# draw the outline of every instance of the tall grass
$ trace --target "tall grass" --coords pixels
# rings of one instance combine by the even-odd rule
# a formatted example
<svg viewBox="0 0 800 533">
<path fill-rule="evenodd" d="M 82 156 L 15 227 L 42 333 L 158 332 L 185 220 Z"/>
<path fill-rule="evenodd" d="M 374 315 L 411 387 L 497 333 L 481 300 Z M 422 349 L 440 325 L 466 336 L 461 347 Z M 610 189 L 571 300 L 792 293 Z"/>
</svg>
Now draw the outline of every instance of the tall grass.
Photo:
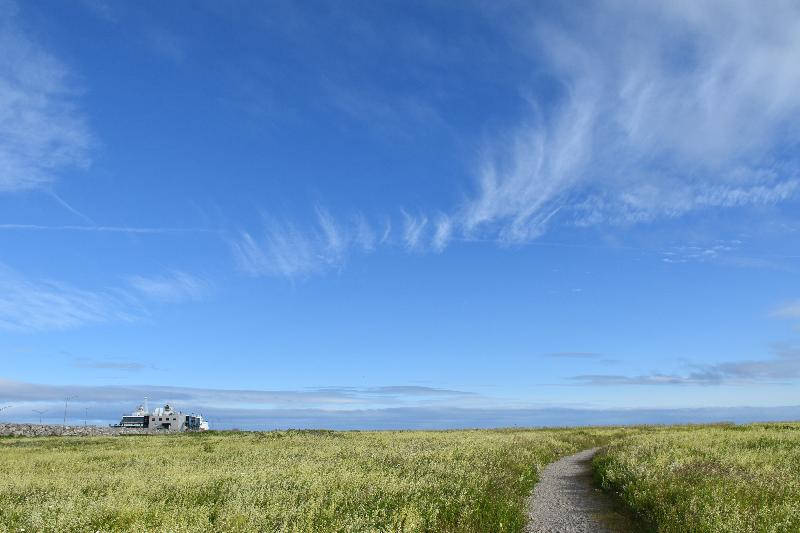
<svg viewBox="0 0 800 533">
<path fill-rule="evenodd" d="M 800 423 L 787 424 L 763 424 L 673 428 L 636 435 L 613 443 L 594 462 L 595 470 L 605 488 L 616 491 L 632 508 L 665 532 L 800 532 Z"/>
<path fill-rule="evenodd" d="M 520 532 L 524 523 L 524 501 L 537 479 L 539 469 L 556 458 L 624 434 L 626 430 L 520 430 L 421 432 L 323 432 L 215 433 L 162 436 L 12 438 L 0 439 L 0 528 L 15 531 L 287 531 L 307 532 L 350 531 Z"/>
</svg>

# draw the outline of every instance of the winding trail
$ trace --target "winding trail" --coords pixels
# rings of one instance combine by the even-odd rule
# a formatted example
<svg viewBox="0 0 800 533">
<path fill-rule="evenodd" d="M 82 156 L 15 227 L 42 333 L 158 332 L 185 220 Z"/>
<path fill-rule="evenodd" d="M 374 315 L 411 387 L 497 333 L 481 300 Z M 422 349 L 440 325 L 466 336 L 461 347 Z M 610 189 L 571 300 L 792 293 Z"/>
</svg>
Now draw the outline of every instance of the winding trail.
<svg viewBox="0 0 800 533">
<path fill-rule="evenodd" d="M 598 449 L 592 448 L 561 459 L 549 465 L 542 471 L 530 501 L 528 512 L 529 521 L 525 529 L 525 533 L 628 533 L 642 531 L 619 507 L 615 501 L 595 486 L 592 473 L 591 462 Z"/>
</svg>

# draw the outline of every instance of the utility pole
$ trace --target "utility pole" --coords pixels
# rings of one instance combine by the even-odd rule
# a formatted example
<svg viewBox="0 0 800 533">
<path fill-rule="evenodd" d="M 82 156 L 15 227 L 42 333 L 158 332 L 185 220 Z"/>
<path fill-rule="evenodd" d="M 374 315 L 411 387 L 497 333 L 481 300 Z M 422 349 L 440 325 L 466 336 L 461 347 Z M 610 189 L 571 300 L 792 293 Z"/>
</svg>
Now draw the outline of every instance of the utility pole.
<svg viewBox="0 0 800 533">
<path fill-rule="evenodd" d="M 73 396 L 69 397 L 65 397 L 65 404 L 64 413 L 63 426 L 66 427 L 67 411 L 68 402 L 77 398 L 77 396 Z"/>
<path fill-rule="evenodd" d="M 88 412 L 88 407 L 85 407 L 85 411 L 84 426 L 85 427 L 87 426 Z"/>
<path fill-rule="evenodd" d="M 38 410 L 34 409 L 33 412 L 38 413 L 39 417 L 39 423 L 41 426 L 42 422 L 42 415 L 48 411 L 46 410 Z"/>
</svg>

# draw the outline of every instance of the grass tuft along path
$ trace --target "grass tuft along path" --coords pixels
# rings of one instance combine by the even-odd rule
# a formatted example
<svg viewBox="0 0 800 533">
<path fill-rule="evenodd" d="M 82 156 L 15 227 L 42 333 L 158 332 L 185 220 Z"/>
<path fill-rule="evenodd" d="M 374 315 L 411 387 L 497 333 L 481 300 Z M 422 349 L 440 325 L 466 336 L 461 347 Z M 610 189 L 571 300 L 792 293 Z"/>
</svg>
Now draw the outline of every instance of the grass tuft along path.
<svg viewBox="0 0 800 533">
<path fill-rule="evenodd" d="M 618 493 L 631 508 L 657 526 L 658 531 L 707 533 L 730 532 L 800 532 L 800 423 L 773 423 L 767 424 L 665 427 L 614 442 L 595 459 L 595 468 L 605 487 Z"/>
</svg>

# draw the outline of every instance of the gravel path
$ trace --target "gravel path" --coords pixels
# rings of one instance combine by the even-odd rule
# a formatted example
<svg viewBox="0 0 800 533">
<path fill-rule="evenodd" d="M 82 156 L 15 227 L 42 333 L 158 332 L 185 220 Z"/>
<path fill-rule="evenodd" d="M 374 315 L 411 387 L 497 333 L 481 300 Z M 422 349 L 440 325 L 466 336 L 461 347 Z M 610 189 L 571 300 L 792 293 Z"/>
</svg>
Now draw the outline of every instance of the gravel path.
<svg viewBox="0 0 800 533">
<path fill-rule="evenodd" d="M 618 504 L 595 486 L 592 474 L 591 461 L 597 451 L 595 447 L 561 459 L 547 466 L 541 473 L 529 504 L 528 516 L 529 520 L 524 532 L 529 533 L 630 532 L 640 531 L 629 517 L 619 510 Z"/>
</svg>

